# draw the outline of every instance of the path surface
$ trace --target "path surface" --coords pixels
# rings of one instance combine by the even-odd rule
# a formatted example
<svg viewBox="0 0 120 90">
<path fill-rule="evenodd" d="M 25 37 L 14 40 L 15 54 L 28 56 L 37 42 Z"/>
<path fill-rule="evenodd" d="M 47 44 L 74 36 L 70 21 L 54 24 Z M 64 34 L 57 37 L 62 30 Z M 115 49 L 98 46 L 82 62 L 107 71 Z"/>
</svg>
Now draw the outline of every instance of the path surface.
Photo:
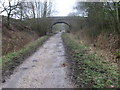
<svg viewBox="0 0 120 90">
<path fill-rule="evenodd" d="M 73 86 L 69 79 L 68 79 L 67 75 L 68 71 L 67 66 L 63 65 L 66 63 L 64 48 L 63 43 L 61 37 L 61 33 L 59 33 L 49 38 L 48 41 L 45 42 L 43 46 L 38 49 L 34 54 L 27 59 L 26 58 L 25 62 L 16 69 L 14 74 L 12 75 L 11 76 L 9 80 L 4 84 L 3 85 L 4 88 L 73 88 Z"/>
</svg>

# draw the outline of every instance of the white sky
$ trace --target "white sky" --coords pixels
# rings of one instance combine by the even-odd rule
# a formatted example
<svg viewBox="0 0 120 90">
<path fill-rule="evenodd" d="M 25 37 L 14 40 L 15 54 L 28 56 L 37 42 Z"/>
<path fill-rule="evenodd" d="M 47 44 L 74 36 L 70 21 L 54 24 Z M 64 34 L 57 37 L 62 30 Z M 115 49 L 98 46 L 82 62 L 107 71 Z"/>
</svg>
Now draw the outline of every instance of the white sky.
<svg viewBox="0 0 120 90">
<path fill-rule="evenodd" d="M 58 13 L 54 15 L 57 16 L 66 16 L 71 12 L 73 11 L 73 7 L 75 3 L 76 0 L 55 0 L 56 5 L 55 3 L 55 9 Z"/>
<path fill-rule="evenodd" d="M 53 0 L 54 6 L 53 4 L 54 8 L 52 9 L 55 9 L 56 13 L 53 13 L 53 16 L 67 16 L 71 11 L 72 13 L 73 7 L 74 5 L 76 0 Z M 0 0 L 1 1 L 5 1 L 7 3 L 8 0 Z M 6 13 L 2 13 L 2 15 L 6 15 Z M 13 1 L 14 1 L 15 0 L 13 0 Z"/>
</svg>

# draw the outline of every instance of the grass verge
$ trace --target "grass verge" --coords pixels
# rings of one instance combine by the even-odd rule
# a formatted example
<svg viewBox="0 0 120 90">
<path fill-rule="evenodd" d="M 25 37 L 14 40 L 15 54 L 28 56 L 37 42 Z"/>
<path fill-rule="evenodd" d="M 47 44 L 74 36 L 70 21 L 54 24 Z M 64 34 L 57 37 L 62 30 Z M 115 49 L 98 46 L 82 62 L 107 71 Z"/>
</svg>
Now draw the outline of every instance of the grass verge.
<svg viewBox="0 0 120 90">
<path fill-rule="evenodd" d="M 78 42 L 78 41 L 73 35 L 66 33 L 65 32 L 62 36 L 66 50 L 66 52 L 69 58 L 68 62 L 70 63 L 70 70 L 71 70 L 70 74 L 74 83 L 76 83 L 78 87 L 89 88 L 118 88 L 120 87 L 119 82 L 119 78 L 120 76 L 118 71 L 118 67 L 117 65 L 106 60 L 103 60 L 103 59 L 99 57 L 94 54 L 92 54 L 88 51 L 88 47 L 87 47 L 84 45 Z"/>
<path fill-rule="evenodd" d="M 12 74 L 14 69 L 15 69 L 15 67 L 19 65 L 28 57 L 37 50 L 37 48 L 41 45 L 47 40 L 49 36 L 44 36 L 40 38 L 33 42 L 32 42 L 29 44 L 24 48 L 16 52 L 12 52 L 7 54 L 7 55 L 2 57 L 0 61 L 2 61 L 2 78 L 3 80 L 1 81 L 5 82 L 5 78 L 6 78 Z"/>
</svg>

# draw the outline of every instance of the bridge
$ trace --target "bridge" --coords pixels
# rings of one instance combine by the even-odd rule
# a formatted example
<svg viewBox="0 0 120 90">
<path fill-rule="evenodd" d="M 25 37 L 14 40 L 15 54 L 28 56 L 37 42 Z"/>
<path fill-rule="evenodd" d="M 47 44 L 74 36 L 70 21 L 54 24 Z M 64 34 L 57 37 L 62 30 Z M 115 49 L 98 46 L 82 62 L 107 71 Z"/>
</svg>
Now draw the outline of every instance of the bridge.
<svg viewBox="0 0 120 90">
<path fill-rule="evenodd" d="M 83 20 L 88 20 L 84 17 L 76 16 L 68 16 L 64 17 L 58 16 L 56 17 L 46 17 L 42 18 L 30 19 L 24 19 L 24 21 L 26 21 L 28 25 L 32 26 L 30 27 L 35 26 L 32 24 L 37 22 L 35 21 L 38 21 L 37 24 L 42 26 L 40 26 L 40 27 L 45 30 L 45 34 L 47 30 L 48 34 L 50 31 L 51 33 L 53 29 L 52 29 L 54 25 L 61 23 L 63 23 L 67 25 L 68 25 L 69 29 L 69 31 L 76 30 L 80 29 L 83 25 L 84 23 L 82 22 L 86 22 Z M 5 19 L 1 22 L 7 23 L 6 22 L 8 21 L 6 21 L 7 19 L 6 18 L 8 17 L 4 16 L 3 16 L 1 17 Z M 12 18 L 11 19 L 12 22 L 10 23 L 15 22 L 16 22 L 16 20 Z M 45 29 L 43 28 L 46 27 Z M 38 29 L 37 27 L 36 29 Z"/>
<path fill-rule="evenodd" d="M 75 21 L 80 21 L 78 22 L 82 21 L 83 18 L 78 16 L 69 16 L 65 17 L 47 17 L 43 19 L 47 22 L 47 25 L 48 29 L 52 29 L 54 25 L 61 23 L 63 23 L 69 26 L 69 30 L 71 30 L 75 28 L 76 28 L 76 24 L 77 22 Z"/>
</svg>

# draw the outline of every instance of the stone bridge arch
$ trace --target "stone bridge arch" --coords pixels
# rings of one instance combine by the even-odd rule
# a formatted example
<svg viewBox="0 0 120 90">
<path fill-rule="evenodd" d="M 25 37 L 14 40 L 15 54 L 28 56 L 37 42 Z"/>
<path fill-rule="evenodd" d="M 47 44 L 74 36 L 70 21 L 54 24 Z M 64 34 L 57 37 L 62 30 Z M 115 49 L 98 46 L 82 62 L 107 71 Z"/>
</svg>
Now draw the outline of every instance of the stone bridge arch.
<svg viewBox="0 0 120 90">
<path fill-rule="evenodd" d="M 57 21 L 51 24 L 51 29 L 52 29 L 54 25 L 62 23 L 66 24 L 69 28 L 70 31 L 71 29 L 71 24 L 65 21 Z"/>
</svg>

